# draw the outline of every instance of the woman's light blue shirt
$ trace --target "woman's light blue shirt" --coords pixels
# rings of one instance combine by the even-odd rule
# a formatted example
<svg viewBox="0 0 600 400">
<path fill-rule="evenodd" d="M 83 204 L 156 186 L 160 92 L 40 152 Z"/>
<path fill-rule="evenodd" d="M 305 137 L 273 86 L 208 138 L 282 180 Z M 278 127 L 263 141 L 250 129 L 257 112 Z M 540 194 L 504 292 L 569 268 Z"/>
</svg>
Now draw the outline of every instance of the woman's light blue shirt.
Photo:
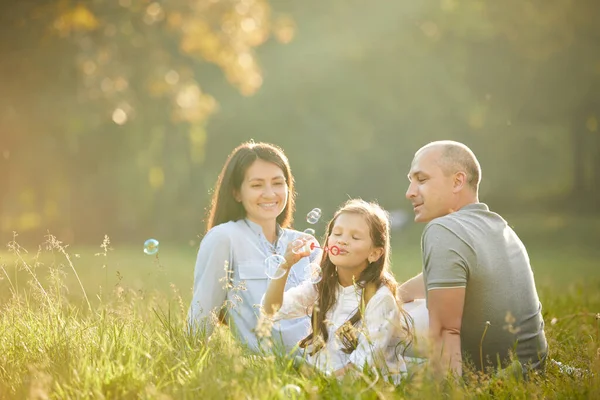
<svg viewBox="0 0 600 400">
<path fill-rule="evenodd" d="M 206 329 L 207 334 L 212 333 L 211 313 L 217 313 L 226 305 L 228 323 L 234 334 L 254 350 L 259 350 L 258 339 L 255 330 L 260 312 L 261 299 L 266 291 L 269 281 L 265 271 L 265 259 L 275 252 L 283 256 L 289 243 L 306 234 L 294 230 L 278 228 L 278 239 L 275 247 L 269 243 L 263 234 L 261 226 L 247 219 L 222 223 L 208 231 L 200 244 L 195 267 L 194 278 L 193 297 L 188 314 L 188 321 L 191 327 Z M 271 333 L 275 346 L 284 345 L 286 351 L 292 350 L 300 340 L 307 336 L 311 329 L 309 316 L 276 322 Z M 284 290 L 297 286 L 308 277 L 305 269 L 310 262 L 320 263 L 322 252 L 316 247 L 309 257 L 305 257 L 292 267 Z"/>
</svg>

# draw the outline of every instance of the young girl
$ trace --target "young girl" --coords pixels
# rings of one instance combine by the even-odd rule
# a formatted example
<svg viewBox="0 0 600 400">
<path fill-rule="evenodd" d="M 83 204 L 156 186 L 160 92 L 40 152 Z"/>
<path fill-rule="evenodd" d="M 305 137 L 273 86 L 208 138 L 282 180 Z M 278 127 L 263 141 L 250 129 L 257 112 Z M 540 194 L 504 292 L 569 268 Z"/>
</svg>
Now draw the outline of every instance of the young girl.
<svg viewBox="0 0 600 400">
<path fill-rule="evenodd" d="M 267 288 L 268 278 L 265 272 L 265 259 L 275 254 L 284 254 L 288 244 L 306 234 L 287 228 L 291 225 L 294 208 L 294 181 L 288 161 L 281 149 L 271 144 L 250 142 L 238 146 L 229 156 L 219 176 L 213 197 L 207 224 L 207 232 L 200 245 L 195 266 L 193 296 L 188 315 L 188 322 L 193 331 L 203 331 L 210 335 L 217 315 L 230 326 L 233 332 L 252 349 L 257 350 L 259 346 L 255 329 L 257 324 L 260 301 Z M 300 317 L 275 324 L 271 333 L 275 345 L 283 345 L 286 351 L 290 350 L 311 330 L 309 317 Z M 291 269 L 286 287 L 289 289 L 301 283 L 306 277 L 305 268 L 311 260 L 318 260 L 322 253 L 317 249 Z"/>
<path fill-rule="evenodd" d="M 321 264 L 323 279 L 316 284 L 306 281 L 302 285 L 285 291 L 285 279 L 271 281 L 263 300 L 264 312 L 275 320 L 312 315 L 312 332 L 300 342 L 300 347 L 304 348 L 308 363 L 322 371 L 340 376 L 353 369 L 362 370 L 365 366 L 377 368 L 383 375 L 392 378 L 396 384 L 406 369 L 402 353 L 410 335 L 404 314 L 395 296 L 397 284 L 389 268 L 389 257 L 390 241 L 387 213 L 378 205 L 360 200 L 350 200 L 337 211 L 328 226 L 326 244 L 329 250 L 322 257 Z M 290 248 L 286 255 L 286 263 L 281 268 L 287 268 L 309 252 Z"/>
</svg>

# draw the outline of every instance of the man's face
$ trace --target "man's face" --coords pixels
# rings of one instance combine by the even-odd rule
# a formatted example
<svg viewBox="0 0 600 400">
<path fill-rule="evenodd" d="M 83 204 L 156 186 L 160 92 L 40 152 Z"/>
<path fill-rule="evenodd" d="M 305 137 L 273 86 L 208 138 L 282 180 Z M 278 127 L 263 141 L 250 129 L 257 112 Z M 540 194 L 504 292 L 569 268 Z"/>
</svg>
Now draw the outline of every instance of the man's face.
<svg viewBox="0 0 600 400">
<path fill-rule="evenodd" d="M 441 149 L 431 148 L 418 152 L 413 160 L 408 176 L 410 183 L 405 197 L 412 203 L 415 215 L 415 222 L 428 222 L 434 219 L 448 214 L 453 211 L 451 206 L 454 198 L 454 175 L 446 176 L 436 160 L 440 157 Z"/>
</svg>

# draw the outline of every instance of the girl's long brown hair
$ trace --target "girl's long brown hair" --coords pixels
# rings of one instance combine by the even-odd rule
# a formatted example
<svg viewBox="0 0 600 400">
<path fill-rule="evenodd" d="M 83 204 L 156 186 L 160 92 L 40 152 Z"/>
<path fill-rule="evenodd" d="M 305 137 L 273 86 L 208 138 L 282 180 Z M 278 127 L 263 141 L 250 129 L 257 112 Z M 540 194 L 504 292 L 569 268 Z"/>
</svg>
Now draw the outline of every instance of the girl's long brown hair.
<svg viewBox="0 0 600 400">
<path fill-rule="evenodd" d="M 371 239 L 374 247 L 383 248 L 383 253 L 379 259 L 369 264 L 357 280 L 356 285 L 362 289 L 361 304 L 354 315 L 342 326 L 338 332 L 344 346 L 343 351 L 348 354 L 353 352 L 358 344 L 358 335 L 344 333 L 350 328 L 357 326 L 362 318 L 361 308 L 364 308 L 375 291 L 385 284 L 396 297 L 397 282 L 390 270 L 390 226 L 387 212 L 375 203 L 357 199 L 353 199 L 348 201 L 338 209 L 327 227 L 325 241 L 330 237 L 337 218 L 344 213 L 350 213 L 362 215 L 369 225 Z M 313 345 L 312 355 L 319 351 L 329 338 L 326 323 L 326 317 L 329 310 L 333 309 L 337 299 L 338 279 L 336 267 L 332 262 L 327 252 L 324 252 L 321 261 L 321 266 L 323 278 L 316 286 L 318 298 L 312 313 L 312 332 L 298 344 L 302 348 Z M 407 322 L 411 318 L 400 308 L 402 316 Z M 408 338 L 411 332 L 406 328 Z M 403 326 L 402 320 L 397 322 Z"/>
<path fill-rule="evenodd" d="M 247 169 L 258 159 L 275 164 L 282 170 L 288 187 L 288 199 L 285 208 L 277 218 L 277 223 L 284 228 L 290 227 L 293 221 L 293 214 L 295 207 L 295 194 L 294 180 L 288 160 L 282 149 L 272 144 L 262 143 L 246 142 L 235 148 L 228 157 L 219 175 L 212 198 L 206 226 L 207 233 L 212 227 L 226 222 L 239 220 L 246 217 L 246 211 L 241 203 L 234 198 L 234 192 L 239 191 L 244 180 Z"/>
</svg>

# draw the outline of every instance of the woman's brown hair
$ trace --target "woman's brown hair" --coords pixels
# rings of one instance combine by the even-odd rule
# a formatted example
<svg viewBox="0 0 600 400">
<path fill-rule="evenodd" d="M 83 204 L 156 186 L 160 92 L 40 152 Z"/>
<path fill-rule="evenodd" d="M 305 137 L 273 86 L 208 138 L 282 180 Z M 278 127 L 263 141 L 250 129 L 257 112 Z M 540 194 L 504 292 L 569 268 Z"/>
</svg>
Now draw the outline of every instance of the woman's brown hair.
<svg viewBox="0 0 600 400">
<path fill-rule="evenodd" d="M 288 187 L 288 199 L 285 208 L 277 218 L 278 224 L 284 228 L 290 227 L 293 221 L 293 214 L 295 207 L 295 195 L 294 180 L 288 160 L 282 149 L 273 144 L 263 143 L 246 142 L 235 148 L 228 157 L 219 175 L 212 198 L 206 226 L 206 231 L 217 225 L 230 221 L 236 221 L 246 217 L 246 211 L 241 203 L 235 200 L 234 193 L 240 190 L 248 168 L 258 159 L 275 164 L 282 170 Z"/>
</svg>

